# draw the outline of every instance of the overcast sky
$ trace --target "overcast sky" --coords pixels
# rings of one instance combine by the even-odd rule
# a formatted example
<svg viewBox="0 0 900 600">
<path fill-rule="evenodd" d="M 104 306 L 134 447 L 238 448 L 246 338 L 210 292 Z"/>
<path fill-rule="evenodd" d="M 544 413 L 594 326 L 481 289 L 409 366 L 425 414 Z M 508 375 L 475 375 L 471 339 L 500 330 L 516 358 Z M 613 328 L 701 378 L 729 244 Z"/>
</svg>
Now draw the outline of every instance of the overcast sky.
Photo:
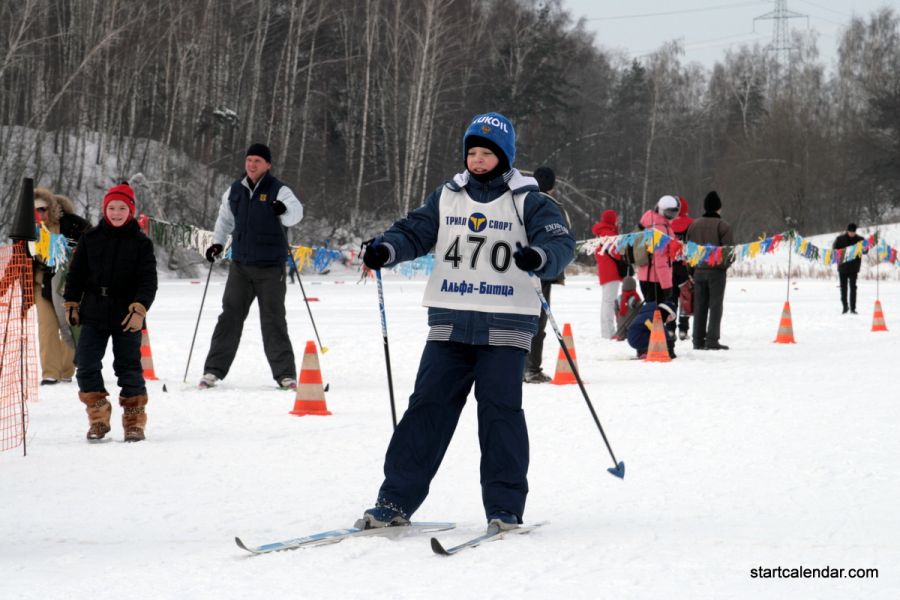
<svg viewBox="0 0 900 600">
<path fill-rule="evenodd" d="M 664 42 L 681 38 L 685 49 L 684 62 L 699 62 L 708 68 L 722 58 L 727 49 L 758 41 L 763 44 L 771 42 L 774 20 L 753 20 L 775 10 L 775 0 L 630 0 L 626 3 L 608 0 L 563 0 L 563 5 L 576 21 L 585 16 L 587 30 L 594 32 L 597 46 L 624 50 L 630 57 L 639 57 L 655 50 Z M 840 35 L 853 15 L 867 18 L 878 8 L 889 6 L 900 12 L 900 0 L 792 0 L 787 0 L 787 10 L 809 17 L 789 19 L 788 24 L 791 29 L 812 29 L 819 33 L 817 43 L 822 60 L 830 67 L 835 58 Z"/>
</svg>

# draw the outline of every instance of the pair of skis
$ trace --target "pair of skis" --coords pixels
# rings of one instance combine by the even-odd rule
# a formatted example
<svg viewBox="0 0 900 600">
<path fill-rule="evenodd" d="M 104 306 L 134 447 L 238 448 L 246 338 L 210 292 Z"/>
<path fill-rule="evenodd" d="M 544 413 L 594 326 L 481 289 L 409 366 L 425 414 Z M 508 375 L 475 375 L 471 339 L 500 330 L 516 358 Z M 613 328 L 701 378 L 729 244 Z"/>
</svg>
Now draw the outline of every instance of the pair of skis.
<svg viewBox="0 0 900 600">
<path fill-rule="evenodd" d="M 413 522 L 407 525 L 400 525 L 380 528 L 364 529 L 355 527 L 326 531 L 298 538 L 255 546 L 248 546 L 239 537 L 235 537 L 236 544 L 242 549 L 255 555 L 338 543 L 350 537 L 365 537 L 376 536 L 394 539 L 420 533 L 435 533 L 455 528 L 455 522 Z M 501 539 L 507 535 L 516 535 L 528 533 L 546 523 L 542 522 L 505 531 L 490 527 L 488 532 L 452 547 L 446 549 L 435 536 L 431 538 L 431 549 L 438 555 L 449 556 L 469 548 L 473 548 L 481 544 Z"/>
</svg>

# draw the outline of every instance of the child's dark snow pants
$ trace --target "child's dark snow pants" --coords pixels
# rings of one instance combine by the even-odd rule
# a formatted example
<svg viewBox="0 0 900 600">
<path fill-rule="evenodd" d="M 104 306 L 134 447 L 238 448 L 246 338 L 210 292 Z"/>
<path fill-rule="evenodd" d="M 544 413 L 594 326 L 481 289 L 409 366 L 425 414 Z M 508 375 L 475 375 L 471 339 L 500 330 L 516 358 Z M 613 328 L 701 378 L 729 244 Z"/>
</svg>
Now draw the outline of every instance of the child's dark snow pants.
<svg viewBox="0 0 900 600">
<path fill-rule="evenodd" d="M 526 352 L 522 349 L 508 346 L 480 346 L 441 341 L 428 341 L 423 352 L 414 390 L 408 407 L 391 439 L 385 459 L 385 480 L 379 492 L 379 501 L 402 509 L 409 517 L 424 501 L 452 437 L 468 395 L 473 385 L 477 403 L 478 431 L 481 453 L 481 481 L 483 502 L 486 515 L 502 511 L 517 515 L 521 522 L 528 490 L 527 473 L 529 462 L 528 436 L 522 405 L 522 382 Z"/>
<path fill-rule="evenodd" d="M 75 358 L 77 383 L 80 391 L 85 392 L 105 391 L 102 373 L 102 362 L 110 337 L 112 341 L 114 358 L 113 367 L 122 396 L 129 397 L 147 394 L 141 360 L 141 332 L 124 332 L 120 330 L 101 328 L 86 322 L 81 327 Z"/>
</svg>

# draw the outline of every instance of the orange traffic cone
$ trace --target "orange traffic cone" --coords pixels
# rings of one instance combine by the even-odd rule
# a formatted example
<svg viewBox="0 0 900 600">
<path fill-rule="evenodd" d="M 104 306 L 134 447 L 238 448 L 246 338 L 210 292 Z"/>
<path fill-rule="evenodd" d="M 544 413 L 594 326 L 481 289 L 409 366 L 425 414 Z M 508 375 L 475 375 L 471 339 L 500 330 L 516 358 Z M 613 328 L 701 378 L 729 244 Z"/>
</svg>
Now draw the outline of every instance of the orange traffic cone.
<svg viewBox="0 0 900 600">
<path fill-rule="evenodd" d="M 556 370 L 554 377 L 549 383 L 559 385 L 572 384 L 576 384 L 577 380 L 568 361 L 562 348 L 559 349 Z M 571 327 L 569 323 L 565 323 L 563 329 L 563 333 L 562 337 L 573 363 L 577 370 L 577 361 L 572 332 Z"/>
<path fill-rule="evenodd" d="M 144 380 L 158 380 L 154 370 L 152 355 L 149 339 L 149 334 L 147 329 L 143 327 L 141 334 L 141 344 L 140 348 L 141 362 L 143 373 Z"/>
<path fill-rule="evenodd" d="M 659 310 L 654 310 L 654 314 L 649 342 L 648 349 L 645 359 L 648 362 L 669 362 L 672 360 L 669 354 L 664 327 Z"/>
<path fill-rule="evenodd" d="M 884 318 L 883 312 L 881 307 L 880 300 L 876 300 L 875 304 L 872 328 L 871 330 L 872 332 L 883 331 L 888 331 Z"/>
<path fill-rule="evenodd" d="M 792 320 L 789 301 L 786 301 L 784 305 L 782 314 L 776 338 L 773 343 L 782 343 L 786 344 L 791 343 L 796 343 L 794 337 L 792 327 Z"/>
<path fill-rule="evenodd" d="M 294 407 L 290 414 L 299 416 L 310 415 L 317 415 L 324 416 L 333 414 L 327 409 L 315 341 L 308 341 L 304 353 L 299 380 L 297 388 Z"/>
</svg>

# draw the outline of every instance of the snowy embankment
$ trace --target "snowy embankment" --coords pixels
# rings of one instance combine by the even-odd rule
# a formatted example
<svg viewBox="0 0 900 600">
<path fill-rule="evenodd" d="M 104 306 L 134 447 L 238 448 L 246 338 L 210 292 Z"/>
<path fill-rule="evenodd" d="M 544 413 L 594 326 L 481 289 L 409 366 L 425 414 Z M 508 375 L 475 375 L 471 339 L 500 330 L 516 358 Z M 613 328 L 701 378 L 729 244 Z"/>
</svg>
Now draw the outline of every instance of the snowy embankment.
<svg viewBox="0 0 900 600">
<path fill-rule="evenodd" d="M 729 352 L 699 352 L 679 342 L 677 360 L 664 365 L 634 361 L 627 345 L 599 338 L 599 290 L 593 277 L 575 277 L 552 293 L 555 318 L 572 324 L 580 371 L 618 459 L 627 463 L 624 481 L 605 472 L 612 463 L 577 386 L 525 385 L 524 402 L 531 438 L 530 494 L 525 521 L 551 521 L 539 531 L 445 558 L 432 555 L 427 538 L 348 540 L 338 545 L 250 558 L 233 544 L 235 534 L 257 544 L 351 524 L 375 498 L 391 426 L 376 291 L 348 272 L 346 279 L 307 277 L 304 282 L 327 354 L 320 356 L 331 417 L 292 417 L 293 394 L 276 391 L 263 355 L 256 309 L 251 311 L 236 362 L 220 389 L 196 390 L 225 281 L 216 275 L 210 287 L 186 385 L 181 382 L 204 285 L 165 279 L 148 321 L 158 381 L 149 383 L 147 442 L 122 444 L 119 407 L 115 406 L 111 442 L 90 446 L 83 438 L 88 425 L 74 384 L 40 388 L 40 401 L 30 406 L 29 456 L 11 450 L 0 455 L 0 528 L 6 541 L 0 548 L 0 597 L 7 599 L 76 598 L 359 598 L 379 600 L 402 598 L 585 598 L 898 598 L 900 553 L 898 404 L 893 389 L 900 323 L 900 281 L 883 281 L 879 288 L 890 332 L 870 333 L 875 282 L 860 282 L 860 315 L 841 315 L 835 280 L 802 280 L 790 290 L 796 345 L 773 344 L 786 291 L 783 280 L 729 279 L 722 341 L 733 346 Z M 458 529 L 439 536 L 452 545 L 483 530 L 475 412 L 470 402 L 418 519 L 458 521 Z M 426 333 L 421 282 L 388 275 L 384 285 L 398 409 L 406 405 Z M 753 579 L 750 570 L 757 567 L 879 568 L 878 579 Z M 298 286 L 288 286 L 289 323 L 299 364 L 305 340 L 314 338 Z M 558 349 L 549 338 L 544 368 L 553 373 Z M 116 392 L 110 367 L 106 384 Z"/>
</svg>

